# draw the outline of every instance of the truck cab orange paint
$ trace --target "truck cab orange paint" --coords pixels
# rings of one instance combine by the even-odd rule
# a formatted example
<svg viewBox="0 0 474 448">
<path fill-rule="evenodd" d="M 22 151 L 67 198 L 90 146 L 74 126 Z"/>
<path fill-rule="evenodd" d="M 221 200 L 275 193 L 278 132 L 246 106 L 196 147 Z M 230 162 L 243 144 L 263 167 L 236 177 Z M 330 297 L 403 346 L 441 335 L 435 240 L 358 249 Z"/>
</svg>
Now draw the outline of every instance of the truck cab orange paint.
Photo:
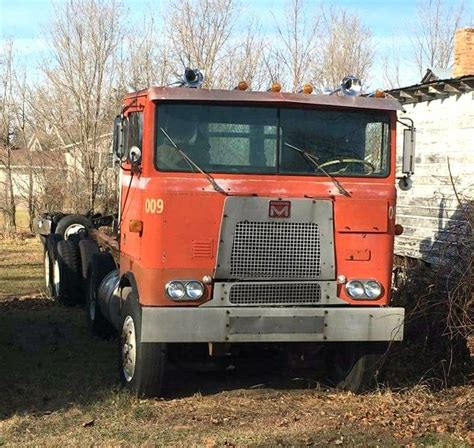
<svg viewBox="0 0 474 448">
<path fill-rule="evenodd" d="M 386 306 L 390 301 L 391 274 L 395 225 L 394 209 L 396 204 L 395 177 L 395 131 L 397 103 L 391 100 L 362 98 L 234 91 L 228 92 L 178 88 L 155 88 L 128 96 L 125 101 L 125 116 L 139 115 L 140 128 L 137 142 L 141 146 L 142 158 L 139 170 L 123 172 L 121 186 L 121 223 L 137 220 L 143 222 L 143 232 L 130 232 L 125 224 L 121 231 L 121 274 L 132 271 L 137 281 L 140 304 L 147 306 L 175 306 L 195 307 L 212 299 L 213 285 L 206 285 L 205 295 L 199 300 L 173 301 L 165 295 L 165 285 L 172 280 L 200 279 L 210 275 L 215 281 L 228 280 L 219 278 L 219 251 L 222 246 L 221 231 L 227 199 L 233 197 L 251 197 L 290 201 L 303 199 L 331 202 L 333 210 L 333 245 L 335 265 L 331 276 L 323 279 L 334 281 L 342 275 L 347 279 L 376 279 L 382 284 L 382 295 L 375 300 L 354 300 L 340 283 L 337 288 L 337 296 L 349 305 Z M 225 193 L 218 192 L 204 174 L 183 164 L 181 170 L 159 169 L 156 154 L 162 126 L 170 125 L 174 111 L 160 114 L 160 107 L 165 106 L 184 106 L 196 105 L 238 107 L 246 113 L 255 110 L 276 117 L 274 122 L 265 117 L 240 125 L 239 144 L 245 146 L 244 140 L 249 140 L 250 149 L 257 142 L 264 142 L 267 160 L 260 171 L 251 169 L 252 162 L 242 163 L 243 169 L 232 169 L 232 161 L 215 163 L 212 177 Z M 299 155 L 288 156 L 282 140 L 284 134 L 294 132 L 280 125 L 286 113 L 288 122 L 298 132 L 298 114 L 317 110 L 324 119 L 324 114 L 334 114 L 334 121 L 341 130 L 344 117 L 375 116 L 374 122 L 387 122 L 379 128 L 366 119 L 363 138 L 386 139 L 387 161 L 374 160 L 379 154 L 374 150 L 370 164 L 379 170 L 379 175 L 365 175 L 369 169 L 351 167 L 361 162 L 341 162 L 338 170 L 331 173 L 349 194 L 342 194 L 333 180 L 315 169 L 291 173 L 289 169 L 282 169 L 284 157 L 295 161 Z M 215 142 L 224 141 L 228 132 L 239 133 L 238 129 L 229 131 L 231 122 L 218 126 L 207 117 L 206 130 L 198 130 Z M 301 143 L 304 151 L 311 151 L 311 142 Z M 348 151 L 344 160 L 357 157 Z M 160 145 L 173 146 L 163 138 Z M 275 167 L 268 161 L 275 156 Z M 132 166 L 126 162 L 125 167 L 130 170 Z M 204 163 L 208 172 L 211 165 Z M 207 115 L 214 113 L 206 108 Z M 333 154 L 339 156 L 335 147 Z M 347 118 L 350 127 L 354 124 Z"/>
</svg>

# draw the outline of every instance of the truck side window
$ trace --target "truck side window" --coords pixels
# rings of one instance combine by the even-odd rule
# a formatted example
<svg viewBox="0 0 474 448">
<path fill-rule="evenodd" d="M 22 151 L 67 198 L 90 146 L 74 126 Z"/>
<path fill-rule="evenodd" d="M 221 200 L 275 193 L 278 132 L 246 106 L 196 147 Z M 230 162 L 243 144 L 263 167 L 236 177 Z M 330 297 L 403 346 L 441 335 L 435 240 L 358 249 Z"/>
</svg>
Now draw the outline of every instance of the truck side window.
<svg viewBox="0 0 474 448">
<path fill-rule="evenodd" d="M 131 112 L 128 117 L 128 126 L 127 153 L 127 157 L 131 147 L 135 146 L 142 150 L 143 126 L 143 112 Z"/>
</svg>

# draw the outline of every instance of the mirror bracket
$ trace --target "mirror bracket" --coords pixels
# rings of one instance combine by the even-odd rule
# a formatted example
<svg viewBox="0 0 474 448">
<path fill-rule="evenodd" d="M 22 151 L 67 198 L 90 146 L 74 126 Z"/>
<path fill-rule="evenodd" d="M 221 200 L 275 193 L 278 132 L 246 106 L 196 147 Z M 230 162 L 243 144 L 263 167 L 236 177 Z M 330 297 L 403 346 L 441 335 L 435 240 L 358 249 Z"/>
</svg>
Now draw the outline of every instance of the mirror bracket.
<svg viewBox="0 0 474 448">
<path fill-rule="evenodd" d="M 415 144 L 416 128 L 414 127 L 414 123 L 412 119 L 408 117 L 401 117 L 396 121 L 406 127 L 403 132 L 403 144 L 402 167 L 402 172 L 405 176 L 404 175 L 405 182 L 403 186 L 401 181 L 400 184 L 400 189 L 411 189 L 411 182 L 412 181 L 408 182 L 409 178 L 414 174 L 415 162 Z M 407 123 L 401 120 L 409 121 Z"/>
</svg>

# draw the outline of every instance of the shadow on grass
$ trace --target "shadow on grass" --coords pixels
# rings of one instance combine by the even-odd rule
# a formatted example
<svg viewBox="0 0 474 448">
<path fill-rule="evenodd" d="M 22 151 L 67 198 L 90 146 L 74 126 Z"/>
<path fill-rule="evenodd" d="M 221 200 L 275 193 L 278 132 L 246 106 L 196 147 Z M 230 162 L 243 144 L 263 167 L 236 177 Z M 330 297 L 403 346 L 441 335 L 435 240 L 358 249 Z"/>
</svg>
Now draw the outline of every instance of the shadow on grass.
<svg viewBox="0 0 474 448">
<path fill-rule="evenodd" d="M 2 383 L 0 398 L 0 418 L 7 418 L 15 414 L 43 414 L 76 406 L 89 405 L 110 396 L 111 391 L 118 389 L 118 340 L 106 341 L 90 336 L 82 308 L 64 308 L 51 300 L 40 297 L 29 299 L 0 299 L 0 314 L 3 323 L 0 327 L 0 376 Z M 284 389 L 304 389 L 317 387 L 319 383 L 305 374 L 299 377 L 301 370 L 290 369 L 286 359 L 281 352 L 260 351 L 246 352 L 237 357 L 205 363 L 189 359 L 181 352 L 179 362 L 170 362 L 169 379 L 164 397 L 169 399 L 190 396 L 196 393 L 211 395 L 227 390 L 261 388 Z M 200 359 L 206 358 L 207 346 L 202 345 L 200 354 Z"/>
<path fill-rule="evenodd" d="M 118 340 L 106 341 L 90 336 L 82 308 L 64 308 L 51 300 L 40 297 L 29 299 L 10 299 L 0 300 L 0 314 L 2 321 L 0 328 L 0 375 L 1 381 L 0 406 L 0 420 L 14 415 L 39 415 L 78 406 L 87 406 L 111 397 L 118 388 Z M 268 350 L 245 350 L 239 356 L 215 361 L 213 365 L 195 361 L 206 357 L 207 347 L 203 345 L 200 353 L 175 352 L 170 367 L 169 378 L 164 399 L 181 398 L 195 394 L 212 395 L 228 390 L 248 389 L 262 389 L 261 394 L 273 393 L 268 390 L 313 389 L 326 386 L 322 383 L 322 369 L 318 370 L 317 363 L 310 369 L 299 368 L 289 363 L 285 353 Z M 389 386 L 408 387 L 417 384 L 423 376 L 418 360 L 426 359 L 408 340 L 403 346 L 398 346 L 389 363 Z"/>
<path fill-rule="evenodd" d="M 287 355 L 290 350 L 272 349 L 270 345 L 262 346 L 256 345 L 227 358 L 209 358 L 206 351 L 207 347 L 202 345 L 203 350 L 200 357 L 202 361 L 196 360 L 182 363 L 175 355 L 171 363 L 164 398 L 182 398 L 198 393 L 202 395 L 215 395 L 227 390 L 250 389 L 270 389 L 274 390 L 313 389 L 324 387 L 324 372 L 323 363 L 312 362 L 311 368 L 292 363 Z"/>
<path fill-rule="evenodd" d="M 2 322 L 0 326 L 0 374 L 1 382 L 0 405 L 0 418 L 6 418 L 14 414 L 41 413 L 51 412 L 78 404 L 87 404 L 99 399 L 114 386 L 117 375 L 116 343 L 104 341 L 91 337 L 88 332 L 83 311 L 78 308 L 63 308 L 49 299 L 38 297 L 30 299 L 12 299 L 0 300 L 0 314 Z"/>
</svg>

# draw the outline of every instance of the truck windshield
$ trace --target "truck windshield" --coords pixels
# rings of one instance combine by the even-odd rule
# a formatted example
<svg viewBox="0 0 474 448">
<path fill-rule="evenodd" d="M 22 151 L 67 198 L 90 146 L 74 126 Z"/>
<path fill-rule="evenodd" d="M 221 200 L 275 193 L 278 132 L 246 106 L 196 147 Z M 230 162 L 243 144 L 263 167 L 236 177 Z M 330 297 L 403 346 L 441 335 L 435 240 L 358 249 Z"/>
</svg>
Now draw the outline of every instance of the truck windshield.
<svg viewBox="0 0 474 448">
<path fill-rule="evenodd" d="M 334 176 L 385 177 L 389 171 L 389 117 L 386 113 L 353 111 L 245 106 L 225 106 L 212 104 L 161 103 L 157 106 L 156 129 L 163 128 L 182 150 L 186 152 L 204 171 L 212 173 L 283 174 L 325 176 L 321 169 Z M 192 168 L 170 144 L 163 132 L 156 132 L 155 165 L 159 171 L 192 172 Z M 316 158 L 317 164 L 312 163 L 300 152 L 292 150 L 291 145 L 300 148 Z"/>
</svg>

